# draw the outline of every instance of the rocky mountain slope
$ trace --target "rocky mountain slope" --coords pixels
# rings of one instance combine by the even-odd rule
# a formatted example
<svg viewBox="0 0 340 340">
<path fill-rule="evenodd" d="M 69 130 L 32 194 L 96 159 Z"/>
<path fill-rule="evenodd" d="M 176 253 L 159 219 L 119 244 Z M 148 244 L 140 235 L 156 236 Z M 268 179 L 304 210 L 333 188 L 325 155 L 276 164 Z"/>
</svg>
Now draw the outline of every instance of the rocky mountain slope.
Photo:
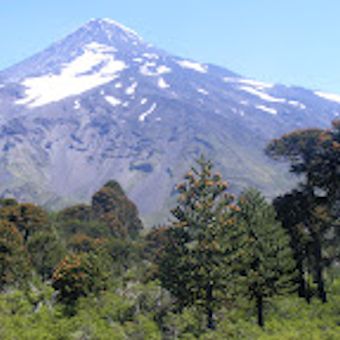
<svg viewBox="0 0 340 340">
<path fill-rule="evenodd" d="M 232 190 L 237 191 L 246 186 L 256 186 L 270 196 L 276 195 L 290 182 L 284 165 L 274 164 L 263 154 L 263 149 L 268 140 L 293 129 L 328 125 L 340 112 L 340 96 L 312 91 L 304 88 L 265 83 L 245 78 L 226 69 L 174 56 L 147 43 L 133 31 L 109 19 L 97 19 L 89 22 L 75 32 L 36 55 L 0 73 L 0 195 L 14 196 L 21 200 L 32 200 L 50 207 L 59 207 L 72 202 L 87 201 L 93 192 L 109 179 L 118 180 L 138 206 L 146 222 L 161 221 L 166 215 L 174 197 L 174 186 L 199 154 L 203 153 L 216 162 L 216 166 L 230 182 Z"/>
</svg>

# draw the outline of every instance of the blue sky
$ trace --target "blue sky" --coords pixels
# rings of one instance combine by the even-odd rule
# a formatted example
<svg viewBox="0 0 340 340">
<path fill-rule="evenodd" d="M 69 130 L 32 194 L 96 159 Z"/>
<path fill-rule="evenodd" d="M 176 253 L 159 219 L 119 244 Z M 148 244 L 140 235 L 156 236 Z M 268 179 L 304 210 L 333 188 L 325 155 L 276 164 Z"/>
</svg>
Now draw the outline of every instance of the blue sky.
<svg viewBox="0 0 340 340">
<path fill-rule="evenodd" d="M 223 66 L 246 76 L 265 81 L 298 85 L 340 94 L 340 0 L 173 0 L 169 1 L 151 0 L 60 0 L 56 1 L 36 0 L 0 0 L 0 39 L 1 43 L 0 70 L 39 51 L 77 28 L 91 18 L 110 17 L 135 30 L 149 42 L 174 54 Z"/>
</svg>

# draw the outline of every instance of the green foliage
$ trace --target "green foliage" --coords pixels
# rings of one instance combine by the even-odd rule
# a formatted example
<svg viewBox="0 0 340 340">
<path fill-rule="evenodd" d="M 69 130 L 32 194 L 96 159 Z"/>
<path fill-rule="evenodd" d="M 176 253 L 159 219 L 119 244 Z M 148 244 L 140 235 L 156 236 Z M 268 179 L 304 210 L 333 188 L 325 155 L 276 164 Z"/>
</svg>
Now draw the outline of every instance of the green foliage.
<svg viewBox="0 0 340 340">
<path fill-rule="evenodd" d="M 212 163 L 201 158 L 178 187 L 179 194 L 171 225 L 153 229 L 143 238 L 139 234 L 142 226 L 135 206 L 125 195 L 118 183 L 113 181 L 108 183 L 94 195 L 91 205 L 76 205 L 65 209 L 58 213 L 47 213 L 38 206 L 4 199 L 0 201 L 0 338 L 5 340 L 20 339 L 80 339 L 167 339 L 337 339 L 340 331 L 340 273 L 332 264 L 337 255 L 335 217 L 337 191 L 328 189 L 330 181 L 321 182 L 316 176 L 310 178 L 310 183 L 323 191 L 325 199 L 303 187 L 274 201 L 284 230 L 276 220 L 274 210 L 256 190 L 248 190 L 240 196 L 236 205 L 220 175 L 212 173 Z M 323 169 L 337 164 L 338 132 L 339 126 L 335 124 L 332 130 L 307 132 L 298 147 L 288 143 L 296 160 L 311 172 L 315 164 L 312 157 L 321 157 L 326 163 Z M 302 276 L 310 292 L 318 290 L 320 262 L 317 251 L 322 253 L 322 278 L 328 287 L 329 303 L 325 305 L 313 300 L 309 305 L 289 294 L 292 288 L 295 267 L 289 243 L 292 248 L 298 270 L 298 260 L 302 261 Z M 256 323 L 260 306 L 266 316 L 266 328 L 260 328 Z M 319 151 L 310 153 L 309 146 L 317 145 Z M 297 133 L 294 140 L 297 144 L 301 136 Z M 254 301 L 257 305 L 257 314 L 254 308 Z M 284 228 L 291 237 L 289 241 Z"/>
<path fill-rule="evenodd" d="M 258 321 L 260 326 L 264 325 L 263 316 L 263 305 L 266 299 L 275 295 L 289 292 L 293 290 L 293 282 L 295 267 L 288 237 L 281 225 L 276 220 L 275 211 L 272 206 L 268 204 L 258 191 L 250 189 L 241 194 L 238 204 L 240 209 L 237 214 L 237 222 L 242 225 L 246 231 L 247 237 L 246 250 L 247 264 L 245 268 L 245 276 L 246 294 L 252 300 L 256 301 L 258 312 Z"/>
<path fill-rule="evenodd" d="M 51 278 L 53 272 L 56 266 L 60 261 L 65 254 L 65 249 L 63 245 L 61 240 L 53 229 L 45 230 L 39 231 L 33 234 L 30 238 L 27 243 L 27 249 L 30 255 L 31 262 L 37 273 L 41 275 L 43 279 L 47 279 Z"/>
<path fill-rule="evenodd" d="M 9 285 L 18 285 L 24 283 L 25 278 L 28 278 L 30 265 L 27 251 L 24 245 L 23 237 L 17 229 L 12 223 L 5 221 L 0 221 L 0 291 Z"/>
<path fill-rule="evenodd" d="M 58 265 L 53 274 L 52 281 L 53 287 L 59 291 L 59 300 L 73 306 L 80 296 L 86 296 L 92 293 L 97 293 L 104 289 L 106 284 L 105 275 L 98 256 L 93 253 L 87 254 L 84 253 L 80 254 L 71 254 L 66 256 Z"/>
<path fill-rule="evenodd" d="M 285 204 L 291 197 L 295 202 L 290 206 L 301 202 L 302 197 L 305 211 L 299 213 L 299 207 L 293 206 L 295 214 L 299 215 L 299 223 L 289 227 L 292 237 L 292 246 L 295 247 L 294 252 L 298 262 L 300 287 L 299 292 L 300 296 L 309 295 L 308 290 L 304 288 L 303 275 L 310 270 L 305 263 L 311 264 L 311 270 L 318 286 L 318 296 L 323 302 L 327 302 L 324 278 L 325 263 L 330 264 L 337 256 L 326 256 L 329 236 L 333 235 L 333 245 L 336 249 L 338 231 L 340 211 L 340 177 L 339 173 L 340 159 L 340 121 L 334 121 L 331 129 L 326 130 L 316 129 L 295 131 L 271 142 L 267 147 L 267 152 L 273 159 L 289 160 L 291 172 L 303 176 L 300 185 L 301 194 L 295 192 L 282 198 L 276 205 L 281 211 L 281 218 L 286 226 L 290 224 L 284 220 L 290 218 L 283 213 Z M 298 243 L 298 233 L 308 236 L 309 240 Z M 305 255 L 300 251 L 304 249 Z"/>
<path fill-rule="evenodd" d="M 119 184 L 114 181 L 109 181 L 97 192 L 92 196 L 92 207 L 94 216 L 98 219 L 105 222 L 109 227 L 113 235 L 119 237 L 125 237 L 129 236 L 133 238 L 137 237 L 139 233 L 143 228 L 142 223 L 138 216 L 138 212 L 136 206 L 127 197 Z"/>
<path fill-rule="evenodd" d="M 214 328 L 213 311 L 223 300 L 224 295 L 217 296 L 219 290 L 229 294 L 235 285 L 234 277 L 238 269 L 237 261 L 241 262 L 241 248 L 242 232 L 237 227 L 231 217 L 231 211 L 237 209 L 231 204 L 233 197 L 226 192 L 227 183 L 222 180 L 220 174 L 212 174 L 212 163 L 202 157 L 197 161 L 198 169 L 194 168 L 185 176 L 185 182 L 178 186 L 179 195 L 177 207 L 172 211 L 175 220 L 168 232 L 168 241 L 160 258 L 159 265 L 159 275 L 162 285 L 166 288 L 177 298 L 180 308 L 197 303 L 203 307 L 207 314 L 208 328 Z"/>
<path fill-rule="evenodd" d="M 92 207 L 88 205 L 82 204 L 78 204 L 64 209 L 58 213 L 58 217 L 57 217 L 59 221 L 67 221 L 78 220 L 84 222 L 88 222 L 92 220 Z"/>
<path fill-rule="evenodd" d="M 13 204 L 5 206 L 0 209 L 0 218 L 6 221 L 13 223 L 16 227 L 22 234 L 25 242 L 27 242 L 32 233 L 37 231 L 42 230 L 48 226 L 48 216 L 46 212 L 41 208 L 33 204 L 29 203 L 23 203 L 19 204 Z"/>
</svg>

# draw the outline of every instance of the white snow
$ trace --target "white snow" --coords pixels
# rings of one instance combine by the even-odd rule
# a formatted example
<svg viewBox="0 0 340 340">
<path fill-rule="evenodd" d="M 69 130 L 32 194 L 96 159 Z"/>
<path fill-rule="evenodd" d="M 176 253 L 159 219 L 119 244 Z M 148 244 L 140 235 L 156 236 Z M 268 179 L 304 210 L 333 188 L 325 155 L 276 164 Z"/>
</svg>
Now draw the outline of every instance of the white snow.
<svg viewBox="0 0 340 340">
<path fill-rule="evenodd" d="M 113 106 L 117 106 L 121 104 L 121 100 L 118 99 L 112 96 L 105 96 L 105 100 Z"/>
<path fill-rule="evenodd" d="M 135 92 L 138 85 L 138 83 L 137 82 L 133 82 L 126 90 L 125 93 L 128 95 L 133 95 Z"/>
<path fill-rule="evenodd" d="M 263 82 L 250 79 L 241 78 L 233 77 L 224 77 L 223 80 L 225 82 L 229 82 L 243 84 L 255 87 L 259 89 L 272 88 L 273 86 L 273 84 Z"/>
<path fill-rule="evenodd" d="M 143 53 L 143 55 L 145 58 L 152 59 L 159 59 L 159 56 L 157 54 L 153 53 Z"/>
<path fill-rule="evenodd" d="M 197 91 L 198 92 L 204 95 L 208 95 L 210 93 L 208 91 L 202 88 L 198 88 Z"/>
<path fill-rule="evenodd" d="M 255 96 L 256 96 L 265 101 L 272 102 L 282 103 L 286 102 L 286 100 L 282 98 L 277 98 L 270 95 L 264 92 L 262 92 L 258 90 L 251 87 L 245 86 L 241 86 L 240 89 L 245 91 Z"/>
<path fill-rule="evenodd" d="M 273 115 L 276 115 L 277 114 L 277 110 L 273 108 L 268 107 L 264 105 L 257 105 L 256 108 L 265 112 L 269 113 Z"/>
<path fill-rule="evenodd" d="M 133 61 L 140 63 L 144 61 L 143 59 L 138 57 L 139 58 L 134 58 Z"/>
<path fill-rule="evenodd" d="M 122 83 L 116 83 L 115 86 L 115 88 L 122 88 L 123 84 L 122 86 Z"/>
<path fill-rule="evenodd" d="M 114 48 L 114 47 L 98 43 L 99 42 L 92 42 L 86 45 L 86 49 L 87 49 L 101 53 L 113 53 L 118 51 Z"/>
<path fill-rule="evenodd" d="M 158 81 L 158 86 L 163 89 L 169 88 L 171 86 L 163 79 L 165 78 L 159 78 Z"/>
<path fill-rule="evenodd" d="M 318 91 L 313 92 L 318 96 L 322 98 L 330 101 L 334 101 L 335 102 L 340 103 L 340 95 L 338 94 L 327 93 L 319 91 Z"/>
<path fill-rule="evenodd" d="M 150 70 L 150 68 L 153 68 L 157 65 L 153 62 L 146 62 L 146 63 L 140 66 L 140 72 L 142 75 L 149 76 L 154 76 L 158 74 L 157 72 Z"/>
<path fill-rule="evenodd" d="M 177 62 L 182 68 L 186 68 L 191 69 L 195 71 L 203 73 L 207 73 L 207 66 L 200 64 L 200 63 L 187 60 L 182 60 Z"/>
<path fill-rule="evenodd" d="M 154 102 L 151 107 L 146 111 L 139 116 L 138 119 L 140 122 L 144 122 L 147 116 L 148 116 L 153 113 L 157 106 L 156 102 L 155 104 Z"/>
<path fill-rule="evenodd" d="M 288 103 L 289 105 L 293 106 L 302 110 L 306 109 L 306 105 L 303 104 L 297 101 L 293 100 L 289 100 Z"/>
<path fill-rule="evenodd" d="M 100 92 L 100 96 L 101 94 L 102 96 L 105 95 L 105 91 L 103 90 L 101 90 Z"/>
<path fill-rule="evenodd" d="M 166 73 L 170 73 L 172 71 L 171 68 L 168 67 L 164 65 L 161 65 L 157 67 L 157 71 L 156 69 L 158 75 L 164 74 Z"/>
<path fill-rule="evenodd" d="M 104 23 L 105 23 L 116 26 L 117 27 L 123 31 L 128 35 L 132 37 L 139 39 L 137 40 L 142 40 L 142 38 L 133 30 L 117 22 L 112 19 L 108 18 L 104 18 L 99 20 L 97 19 L 92 19 L 89 21 L 98 21 Z"/>
<path fill-rule="evenodd" d="M 141 103 L 141 105 L 143 105 L 147 103 L 148 99 L 146 98 L 142 98 Z"/>
<path fill-rule="evenodd" d="M 81 105 L 80 106 L 80 101 L 79 100 L 75 100 L 74 103 L 73 108 L 76 110 L 80 109 Z"/>
<path fill-rule="evenodd" d="M 116 60 L 112 53 L 108 54 L 106 45 L 101 45 L 97 43 L 90 43 L 84 47 L 82 54 L 69 63 L 63 65 L 60 74 L 49 74 L 38 77 L 30 78 L 26 78 L 21 84 L 26 87 L 25 92 L 25 97 L 15 102 L 20 105 L 26 105 L 30 107 L 37 107 L 58 101 L 69 96 L 76 95 L 84 92 L 96 87 L 107 83 L 117 78 L 120 71 L 124 70 L 127 66 L 122 60 Z M 98 70 L 94 71 L 95 66 Z"/>
<path fill-rule="evenodd" d="M 4 84 L 0 84 L 0 88 L 4 88 L 6 86 Z"/>
<path fill-rule="evenodd" d="M 161 65 L 157 66 L 155 62 L 146 61 L 145 64 L 141 65 L 140 68 L 140 72 L 142 75 L 149 76 L 158 76 L 162 74 L 170 73 L 172 71 L 171 68 L 170 68 L 165 65 Z"/>
</svg>

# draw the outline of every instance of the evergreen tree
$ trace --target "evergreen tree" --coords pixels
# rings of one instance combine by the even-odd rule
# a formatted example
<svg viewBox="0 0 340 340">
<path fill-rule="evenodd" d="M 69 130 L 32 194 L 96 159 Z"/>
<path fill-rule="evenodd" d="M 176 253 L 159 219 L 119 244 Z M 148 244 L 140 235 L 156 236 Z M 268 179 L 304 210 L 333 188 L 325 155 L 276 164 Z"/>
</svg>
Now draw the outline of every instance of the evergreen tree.
<svg viewBox="0 0 340 340">
<path fill-rule="evenodd" d="M 56 266 L 65 254 L 65 249 L 61 240 L 58 236 L 55 230 L 49 228 L 46 230 L 42 230 L 34 233 L 29 239 L 27 243 L 27 249 L 31 258 L 31 262 L 33 266 L 43 280 L 50 279 L 54 270 Z"/>
<path fill-rule="evenodd" d="M 36 205 L 29 203 L 21 203 L 19 204 L 13 204 L 4 206 L 0 210 L 0 218 L 9 222 L 13 223 L 23 236 L 25 242 L 27 242 L 29 237 L 35 232 L 42 230 L 48 226 L 48 216 L 46 212 L 40 207 Z"/>
<path fill-rule="evenodd" d="M 28 254 L 23 241 L 23 237 L 14 225 L 6 221 L 0 221 L 0 291 L 4 289 L 8 285 L 14 284 L 19 285 L 25 281 L 29 275 L 30 269 L 30 263 Z"/>
<path fill-rule="evenodd" d="M 138 210 L 134 203 L 130 201 L 117 181 L 109 181 L 97 192 L 92 196 L 92 209 L 94 217 L 106 223 L 114 236 L 121 237 L 127 237 L 136 238 L 143 227 L 142 223 L 138 216 Z"/>
<path fill-rule="evenodd" d="M 245 228 L 247 234 L 248 240 L 246 249 L 248 262 L 245 268 L 245 278 L 247 294 L 251 300 L 255 300 L 257 308 L 258 322 L 259 326 L 264 327 L 264 319 L 263 310 L 265 301 L 275 295 L 284 293 L 293 289 L 292 281 L 294 274 L 295 265 L 289 243 L 289 239 L 282 227 L 275 219 L 275 211 L 272 206 L 268 204 L 258 191 L 253 189 L 249 189 L 240 196 L 238 204 L 240 210 L 237 214 L 239 223 Z"/>
<path fill-rule="evenodd" d="M 52 284 L 55 289 L 59 291 L 59 300 L 67 305 L 71 307 L 74 306 L 78 298 L 94 293 L 95 294 L 105 289 L 106 286 L 107 276 L 100 258 L 96 253 L 92 252 L 87 254 L 86 253 L 72 254 L 67 255 L 58 265 L 55 270 L 52 277 Z"/>
<path fill-rule="evenodd" d="M 339 225 L 340 199 L 340 121 L 334 121 L 331 129 L 308 129 L 295 131 L 271 142 L 267 147 L 266 151 L 268 155 L 275 159 L 282 159 L 290 162 L 290 168 L 291 172 L 302 176 L 299 190 L 302 191 L 309 209 L 305 211 L 304 227 L 311 239 L 311 249 L 313 260 L 313 273 L 317 283 L 318 291 L 318 296 L 323 303 L 327 301 L 324 279 L 324 275 L 325 263 L 329 261 L 324 256 L 329 243 L 328 236 L 333 235 L 334 242 L 337 234 L 337 230 L 336 226 Z"/>
<path fill-rule="evenodd" d="M 214 310 L 223 300 L 221 294 L 218 299 L 216 294 L 230 293 L 232 286 L 235 282 L 234 276 L 237 272 L 238 266 L 241 262 L 240 243 L 242 234 L 235 226 L 230 216 L 233 207 L 232 203 L 233 197 L 226 192 L 228 185 L 222 180 L 220 175 L 212 173 L 212 163 L 201 157 L 197 162 L 198 168 L 193 167 L 191 171 L 185 176 L 185 182 L 178 186 L 179 197 L 177 206 L 172 212 L 175 219 L 168 231 L 168 241 L 159 262 L 161 284 L 170 291 L 181 303 L 181 307 L 197 303 L 204 308 L 206 315 L 208 328 L 214 328 Z"/>
<path fill-rule="evenodd" d="M 296 276 L 295 281 L 298 288 L 297 290 L 299 297 L 304 297 L 309 304 L 311 295 L 311 290 L 309 286 L 309 276 L 313 269 L 311 266 L 312 262 L 311 237 L 307 227 L 308 225 L 309 213 L 311 208 L 309 204 L 308 197 L 303 191 L 293 190 L 292 192 L 276 198 L 273 203 L 275 209 L 277 213 L 278 220 L 281 221 L 283 227 L 288 233 L 290 237 L 290 243 L 296 264 Z"/>
</svg>

